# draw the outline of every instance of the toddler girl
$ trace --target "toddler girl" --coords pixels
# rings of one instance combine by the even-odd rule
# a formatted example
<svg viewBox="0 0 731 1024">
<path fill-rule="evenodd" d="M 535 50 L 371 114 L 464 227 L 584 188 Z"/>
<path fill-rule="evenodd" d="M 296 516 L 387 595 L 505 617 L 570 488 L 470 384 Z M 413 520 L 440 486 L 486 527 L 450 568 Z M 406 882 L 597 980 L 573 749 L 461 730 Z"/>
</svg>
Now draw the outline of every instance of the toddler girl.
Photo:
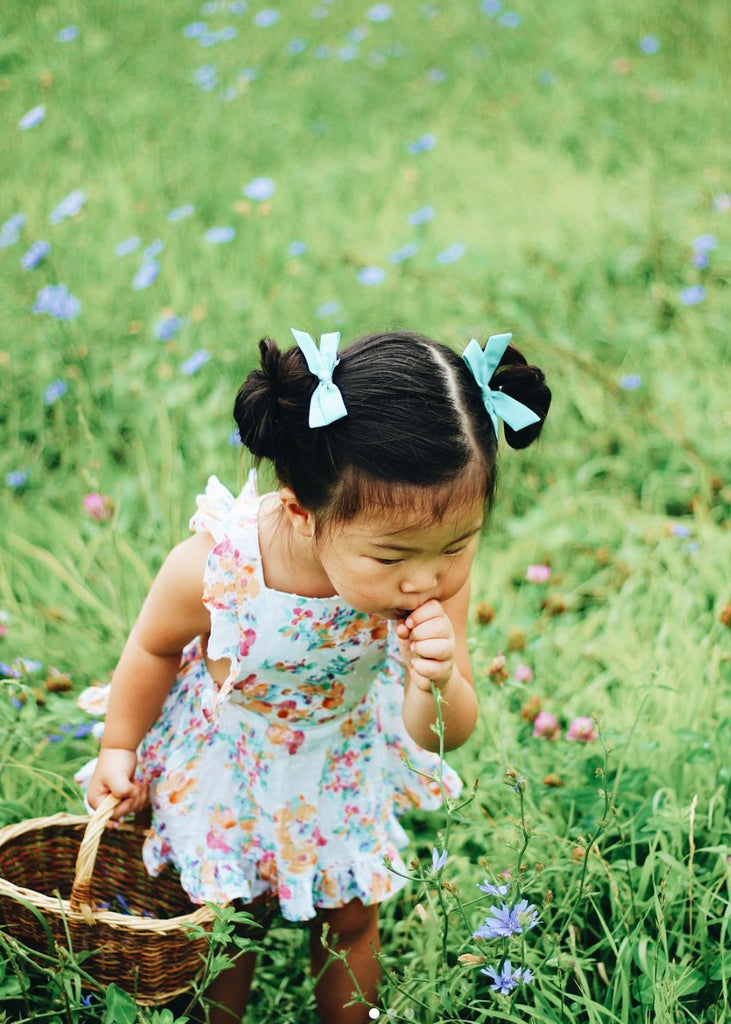
<svg viewBox="0 0 731 1024">
<path fill-rule="evenodd" d="M 292 331 L 298 344 L 282 352 L 270 338 L 260 341 L 261 366 L 249 374 L 236 396 L 234 414 L 243 443 L 256 459 L 272 460 L 280 490 L 259 496 L 254 473 L 236 499 L 212 476 L 190 524 L 195 534 L 174 549 L 159 571 L 114 672 L 101 749 L 86 797 L 93 808 L 110 792 L 120 798 L 117 818 L 152 803 L 152 828 L 143 853 L 152 874 L 172 860 L 192 901 L 240 902 L 263 922 L 265 905 L 276 897 L 284 919 L 310 922 L 312 974 L 320 974 L 327 957 L 318 938 L 324 921 L 368 1000 L 377 1002 L 378 905 L 406 883 L 385 861 L 406 872 L 399 852 L 408 842 L 397 816 L 410 808 L 440 806 L 439 762 L 433 685 L 441 694 L 445 750 L 467 741 L 478 714 L 466 641 L 470 570 L 495 489 L 498 417 L 504 419 L 507 443 L 522 448 L 538 436 L 551 399 L 542 374 L 509 345 L 510 335 L 494 336 L 484 349 L 473 339 L 462 356 L 426 337 L 404 331 L 367 335 L 337 354 L 339 334 L 323 334 L 320 347 L 304 332 Z M 332 963 L 315 986 L 319 1012 L 326 1024 L 358 1024 L 371 1019 L 362 1002 L 346 1008 L 354 985 L 342 962 Z M 245 1010 L 255 957 L 249 952 L 212 985 L 218 1022 L 238 1020 Z M 447 795 L 458 796 L 461 780 L 445 765 L 442 782 Z"/>
</svg>

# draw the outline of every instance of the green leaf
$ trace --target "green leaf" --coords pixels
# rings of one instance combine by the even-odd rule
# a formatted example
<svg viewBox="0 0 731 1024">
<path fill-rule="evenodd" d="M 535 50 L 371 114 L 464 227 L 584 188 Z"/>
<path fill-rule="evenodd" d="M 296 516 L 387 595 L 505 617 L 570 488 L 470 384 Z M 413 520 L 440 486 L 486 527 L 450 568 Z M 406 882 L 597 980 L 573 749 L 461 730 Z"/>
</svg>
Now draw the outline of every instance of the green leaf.
<svg viewBox="0 0 731 1024">
<path fill-rule="evenodd" d="M 130 995 L 112 983 L 106 990 L 106 1005 L 103 1024 L 135 1024 L 137 1017 L 137 1005 Z"/>
</svg>

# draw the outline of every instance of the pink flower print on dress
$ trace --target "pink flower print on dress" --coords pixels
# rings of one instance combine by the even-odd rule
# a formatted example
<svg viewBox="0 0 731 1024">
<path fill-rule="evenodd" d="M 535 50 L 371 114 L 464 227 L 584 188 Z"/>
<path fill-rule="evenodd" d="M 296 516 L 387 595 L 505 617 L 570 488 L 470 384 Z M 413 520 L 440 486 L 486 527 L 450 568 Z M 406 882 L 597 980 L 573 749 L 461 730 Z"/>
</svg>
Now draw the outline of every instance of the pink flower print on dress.
<svg viewBox="0 0 731 1024">
<path fill-rule="evenodd" d="M 557 740 L 560 734 L 560 728 L 556 716 L 549 712 L 540 711 L 534 720 L 533 737 L 551 740 Z"/>
<path fill-rule="evenodd" d="M 597 738 L 598 734 L 595 729 L 593 718 L 588 716 L 578 716 L 571 721 L 567 733 L 567 740 L 587 743 Z"/>
<path fill-rule="evenodd" d="M 294 730 L 283 724 L 273 724 L 268 727 L 266 732 L 267 738 L 270 742 L 278 745 L 281 744 L 285 746 L 289 754 L 296 754 L 304 740 L 305 736 L 303 730 Z"/>
</svg>

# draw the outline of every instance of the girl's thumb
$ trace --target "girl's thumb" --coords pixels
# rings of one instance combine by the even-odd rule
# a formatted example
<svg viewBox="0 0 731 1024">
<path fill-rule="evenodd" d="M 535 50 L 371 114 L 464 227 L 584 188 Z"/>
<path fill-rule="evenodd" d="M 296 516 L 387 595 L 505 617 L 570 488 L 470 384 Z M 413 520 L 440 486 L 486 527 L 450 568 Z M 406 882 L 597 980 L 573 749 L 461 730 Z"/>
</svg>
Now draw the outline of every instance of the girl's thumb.
<svg viewBox="0 0 731 1024">
<path fill-rule="evenodd" d="M 120 771 L 108 777 L 107 782 L 109 791 L 115 796 L 121 799 L 131 795 L 133 791 L 133 784 L 129 777 Z"/>
</svg>

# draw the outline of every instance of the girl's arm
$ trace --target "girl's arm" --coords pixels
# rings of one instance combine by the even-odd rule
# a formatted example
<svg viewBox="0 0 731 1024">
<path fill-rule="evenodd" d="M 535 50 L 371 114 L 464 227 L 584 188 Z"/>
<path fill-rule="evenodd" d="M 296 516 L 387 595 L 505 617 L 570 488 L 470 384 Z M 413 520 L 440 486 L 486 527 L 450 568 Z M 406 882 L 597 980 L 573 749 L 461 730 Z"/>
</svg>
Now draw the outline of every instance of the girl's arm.
<svg viewBox="0 0 731 1024">
<path fill-rule="evenodd" d="M 405 727 L 414 741 L 427 750 L 439 751 L 439 736 L 429 727 L 437 722 L 436 706 L 431 691 L 431 681 L 441 693 L 443 700 L 441 708 L 444 731 L 444 750 L 450 750 L 462 745 L 474 731 L 478 713 L 478 705 L 472 682 L 472 675 L 467 643 L 467 621 L 470 593 L 469 579 L 458 593 L 444 602 L 430 600 L 410 614 L 404 623 L 398 623 L 397 631 L 406 660 L 406 671 L 403 716 Z"/>
<path fill-rule="evenodd" d="M 127 641 L 113 676 L 99 759 L 87 793 L 88 802 L 94 808 L 109 791 L 121 798 L 115 818 L 139 809 L 146 801 L 146 793 L 133 779 L 137 761 L 136 752 L 138 745 L 158 715 L 180 667 L 182 650 L 191 639 L 210 631 L 210 617 L 202 601 L 204 571 L 208 555 L 215 542 L 209 533 L 197 533 L 172 550 L 155 579 Z"/>
</svg>

